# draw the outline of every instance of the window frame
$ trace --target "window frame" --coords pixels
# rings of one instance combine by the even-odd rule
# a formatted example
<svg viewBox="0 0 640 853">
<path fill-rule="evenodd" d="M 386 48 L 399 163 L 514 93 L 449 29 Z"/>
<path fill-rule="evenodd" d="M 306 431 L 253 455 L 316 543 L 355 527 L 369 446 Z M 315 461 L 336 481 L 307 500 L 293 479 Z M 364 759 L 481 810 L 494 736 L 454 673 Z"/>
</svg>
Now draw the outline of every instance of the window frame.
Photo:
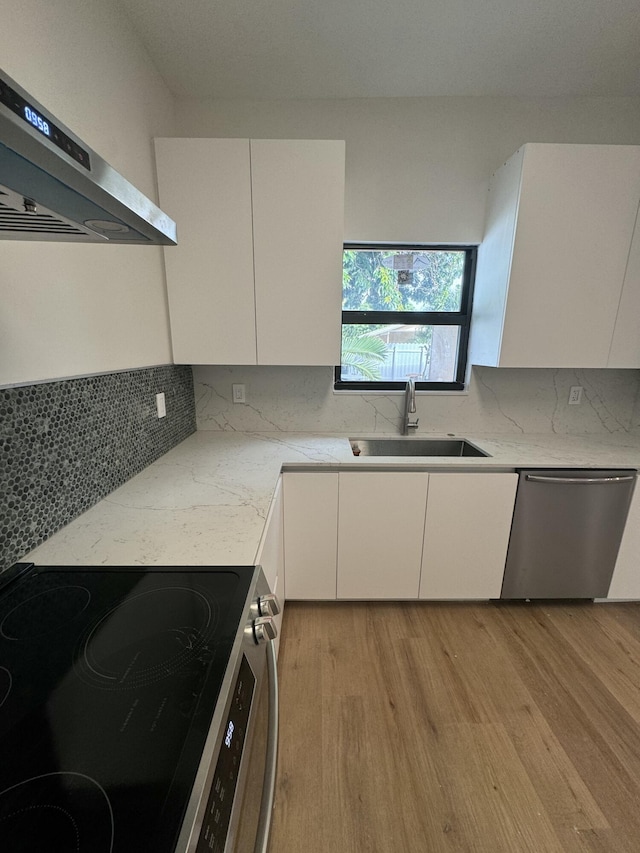
<svg viewBox="0 0 640 853">
<path fill-rule="evenodd" d="M 344 243 L 343 250 L 441 251 L 465 251 L 465 262 L 459 312 L 377 311 L 342 311 L 341 330 L 344 325 L 356 324 L 369 325 L 386 323 L 391 324 L 409 323 L 419 325 L 456 325 L 460 327 L 460 334 L 455 379 L 451 382 L 415 382 L 416 391 L 464 391 L 468 364 L 468 350 L 478 249 L 477 245 L 378 243 Z M 341 363 L 334 367 L 334 391 L 402 391 L 407 384 L 403 381 L 341 381 Z"/>
</svg>

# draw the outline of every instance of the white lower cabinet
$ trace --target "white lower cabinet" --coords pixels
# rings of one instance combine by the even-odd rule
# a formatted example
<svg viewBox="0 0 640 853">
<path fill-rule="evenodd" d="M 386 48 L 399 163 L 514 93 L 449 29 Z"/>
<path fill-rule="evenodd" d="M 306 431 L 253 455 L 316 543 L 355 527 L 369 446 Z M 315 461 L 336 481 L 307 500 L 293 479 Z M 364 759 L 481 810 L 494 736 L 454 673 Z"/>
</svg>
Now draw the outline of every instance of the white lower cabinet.
<svg viewBox="0 0 640 853">
<path fill-rule="evenodd" d="M 267 517 L 263 534 L 256 556 L 256 564 L 261 565 L 272 592 L 277 595 L 282 609 L 275 619 L 278 634 L 276 640 L 276 652 L 279 651 L 280 636 L 285 600 L 284 555 L 282 476 L 278 481 Z"/>
<path fill-rule="evenodd" d="M 488 599 L 500 596 L 518 478 L 516 473 L 460 472 L 456 473 L 387 471 L 342 471 L 338 473 L 284 472 L 284 543 L 287 598 L 293 599 Z"/>
<path fill-rule="evenodd" d="M 608 599 L 625 600 L 640 600 L 640 488 L 637 482 L 631 503 L 608 594 Z"/>
<path fill-rule="evenodd" d="M 336 563 L 338 516 L 338 473 L 307 473 L 285 472 L 283 476 L 284 488 L 284 543 L 287 598 L 299 600 L 336 599 Z"/>
<path fill-rule="evenodd" d="M 418 597 L 425 512 L 429 474 L 421 472 L 339 472 L 338 560 L 337 573 L 337 597 L 349 599 L 414 599 Z"/>
<path fill-rule="evenodd" d="M 419 595 L 421 599 L 487 599 L 500 597 L 518 479 L 516 473 L 434 473 L 430 475 Z"/>
</svg>

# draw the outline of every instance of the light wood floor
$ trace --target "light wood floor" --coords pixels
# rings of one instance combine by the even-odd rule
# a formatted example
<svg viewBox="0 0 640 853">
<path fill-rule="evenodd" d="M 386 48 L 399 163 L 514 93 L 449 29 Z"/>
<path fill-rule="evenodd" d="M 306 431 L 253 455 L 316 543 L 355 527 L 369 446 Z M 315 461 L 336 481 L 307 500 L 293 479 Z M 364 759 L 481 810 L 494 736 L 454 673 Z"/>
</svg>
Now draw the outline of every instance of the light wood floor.
<svg viewBox="0 0 640 853">
<path fill-rule="evenodd" d="M 586 853 L 638 853 L 640 849 L 640 604 L 567 604 L 287 603 L 280 654 L 281 708 L 281 743 L 278 783 L 270 853 L 435 853 L 455 851 L 486 853 Z"/>
</svg>

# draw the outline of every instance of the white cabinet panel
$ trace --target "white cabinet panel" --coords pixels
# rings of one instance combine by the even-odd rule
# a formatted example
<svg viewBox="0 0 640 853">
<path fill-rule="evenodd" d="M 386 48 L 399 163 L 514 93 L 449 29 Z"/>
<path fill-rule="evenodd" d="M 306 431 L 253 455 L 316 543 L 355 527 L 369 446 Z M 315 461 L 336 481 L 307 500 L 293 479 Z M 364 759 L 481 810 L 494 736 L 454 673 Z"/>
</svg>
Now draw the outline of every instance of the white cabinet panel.
<svg viewBox="0 0 640 853">
<path fill-rule="evenodd" d="M 608 363 L 608 367 L 633 368 L 640 368 L 640 208 L 630 249 L 619 307 Z"/>
<path fill-rule="evenodd" d="M 470 357 L 473 363 L 507 367 L 607 367 L 640 193 L 640 146 L 526 144 L 496 174 L 491 182 L 485 239 L 479 248 Z"/>
<path fill-rule="evenodd" d="M 340 361 L 345 146 L 343 141 L 290 140 L 251 140 L 251 160 L 253 204 L 258 363 L 276 365 L 336 365 Z"/>
<path fill-rule="evenodd" d="M 636 482 L 634 494 L 630 506 L 626 524 L 607 597 L 611 599 L 627 600 L 640 600 L 640 488 Z"/>
<path fill-rule="evenodd" d="M 473 302 L 469 360 L 476 365 L 500 366 L 500 352 L 505 314 L 518 208 L 515 202 L 519 195 L 524 147 L 507 161 L 493 176 L 490 184 L 484 238 L 479 248 Z"/>
<path fill-rule="evenodd" d="M 429 474 L 420 472 L 339 472 L 338 573 L 337 598 L 370 599 L 412 599 L 418 598 L 422 546 Z"/>
<path fill-rule="evenodd" d="M 165 251 L 165 257 L 174 358 L 177 363 L 208 364 L 337 365 L 340 355 L 345 142 L 341 141 L 204 139 L 164 138 L 155 140 L 161 204 L 178 223 L 178 246 Z"/>
<path fill-rule="evenodd" d="M 516 473 L 434 473 L 430 474 L 420 589 L 420 599 L 480 599 L 499 598 L 501 590 L 518 478 Z"/>
<path fill-rule="evenodd" d="M 336 561 L 338 514 L 338 473 L 304 473 L 286 472 L 283 476 L 284 490 L 284 542 L 287 597 L 291 599 L 336 599 Z"/>
<path fill-rule="evenodd" d="M 280 637 L 285 601 L 284 552 L 283 529 L 283 501 L 282 478 L 280 476 L 275 490 L 267 517 L 263 534 L 256 556 L 256 564 L 261 565 L 272 592 L 277 595 L 282 610 L 274 619 L 278 633 L 276 640 L 276 651 L 279 652 Z"/>
<path fill-rule="evenodd" d="M 178 245 L 164 250 L 174 358 L 175 363 L 198 364 L 256 364 L 254 276 L 249 141 L 238 139 L 201 139 L 161 138 L 155 140 L 160 202 L 178 224 Z"/>
</svg>

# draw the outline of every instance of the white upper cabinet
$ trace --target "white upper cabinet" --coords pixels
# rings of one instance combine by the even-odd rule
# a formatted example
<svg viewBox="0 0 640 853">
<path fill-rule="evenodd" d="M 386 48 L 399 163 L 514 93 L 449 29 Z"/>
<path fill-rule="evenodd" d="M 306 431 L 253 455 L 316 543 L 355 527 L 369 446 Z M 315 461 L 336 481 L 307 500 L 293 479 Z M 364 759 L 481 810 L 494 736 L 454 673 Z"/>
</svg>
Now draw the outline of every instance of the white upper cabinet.
<svg viewBox="0 0 640 853">
<path fill-rule="evenodd" d="M 629 342 L 638 338 L 638 322 L 634 325 L 635 339 L 621 317 L 616 327 L 640 196 L 640 146 L 537 144 L 525 145 L 494 174 L 490 187 L 485 237 L 479 250 L 470 350 L 472 363 L 504 367 L 579 367 L 588 368 L 637 366 L 638 353 Z M 627 279 L 624 299 L 630 304 L 637 305 L 640 282 L 636 271 L 635 280 Z"/>
<path fill-rule="evenodd" d="M 165 254 L 165 260 L 174 362 L 190 364 L 221 363 L 243 365 L 256 363 L 256 346 L 250 158 L 249 140 L 161 138 L 155 140 L 160 199 L 178 224 L 178 245 Z"/>
<path fill-rule="evenodd" d="M 640 368 L 640 209 L 636 221 L 636 226 L 629 254 L 625 277 L 607 366 L 614 368 Z"/>
<path fill-rule="evenodd" d="M 343 142 L 306 140 L 251 140 L 251 164 L 254 230 L 255 283 L 257 326 L 257 364 L 286 365 L 334 365 L 340 362 L 341 325 L 345 147 Z"/>
<path fill-rule="evenodd" d="M 287 140 L 193 139 L 174 138 L 155 140 L 161 204 L 178 223 L 178 246 L 165 253 L 172 338 L 175 363 L 215 364 L 330 365 L 339 363 L 340 349 L 345 145 L 343 141 Z"/>
</svg>

